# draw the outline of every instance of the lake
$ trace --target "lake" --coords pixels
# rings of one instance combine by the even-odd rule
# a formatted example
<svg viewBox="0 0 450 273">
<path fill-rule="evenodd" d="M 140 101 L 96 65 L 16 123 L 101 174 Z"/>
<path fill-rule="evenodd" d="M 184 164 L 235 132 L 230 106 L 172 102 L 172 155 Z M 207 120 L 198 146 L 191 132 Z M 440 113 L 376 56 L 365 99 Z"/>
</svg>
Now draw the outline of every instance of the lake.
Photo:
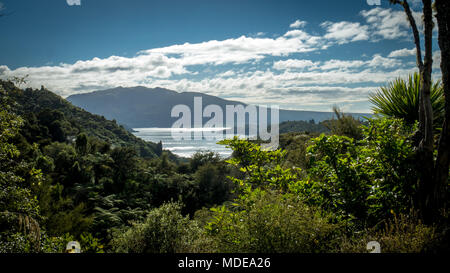
<svg viewBox="0 0 450 273">
<path fill-rule="evenodd" d="M 227 157 L 231 155 L 232 151 L 231 149 L 227 148 L 223 145 L 216 144 L 217 140 L 200 139 L 196 140 L 192 137 L 190 139 L 176 140 L 173 138 L 171 132 L 172 128 L 133 128 L 133 134 L 141 139 L 157 143 L 161 140 L 163 147 L 163 149 L 168 150 L 177 155 L 183 157 L 192 157 L 192 155 L 198 151 L 212 151 L 218 153 L 222 157 Z M 215 131 L 224 132 L 225 128 L 187 128 L 183 130 L 189 131 L 192 136 L 195 131 L 210 132 Z"/>
</svg>

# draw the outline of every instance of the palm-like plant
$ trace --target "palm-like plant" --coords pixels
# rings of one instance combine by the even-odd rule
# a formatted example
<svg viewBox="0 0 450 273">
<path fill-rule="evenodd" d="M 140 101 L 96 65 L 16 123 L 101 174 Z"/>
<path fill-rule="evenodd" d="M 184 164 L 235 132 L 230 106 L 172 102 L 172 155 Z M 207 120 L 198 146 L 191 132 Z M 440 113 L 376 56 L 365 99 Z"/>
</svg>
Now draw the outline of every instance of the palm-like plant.
<svg viewBox="0 0 450 273">
<path fill-rule="evenodd" d="M 419 101 L 420 79 L 420 73 L 414 73 L 414 75 L 409 75 L 407 82 L 404 79 L 398 78 L 387 85 L 382 87 L 369 97 L 370 102 L 374 105 L 372 109 L 376 114 L 403 119 L 407 124 L 412 124 L 419 119 Z M 444 108 L 445 103 L 444 98 L 443 86 L 440 81 L 431 83 L 431 101 L 435 126 L 440 126 L 443 120 Z"/>
</svg>

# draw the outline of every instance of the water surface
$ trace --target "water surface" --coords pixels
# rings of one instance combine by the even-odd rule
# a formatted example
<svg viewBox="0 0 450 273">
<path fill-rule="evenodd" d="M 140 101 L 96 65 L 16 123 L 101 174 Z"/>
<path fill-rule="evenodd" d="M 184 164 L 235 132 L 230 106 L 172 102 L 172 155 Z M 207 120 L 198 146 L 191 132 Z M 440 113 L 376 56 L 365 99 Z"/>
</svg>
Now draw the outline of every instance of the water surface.
<svg viewBox="0 0 450 273">
<path fill-rule="evenodd" d="M 215 143 L 221 139 L 207 139 L 204 137 L 201 139 L 194 139 L 194 132 L 202 131 L 206 133 L 211 132 L 224 132 L 227 128 L 185 128 L 183 129 L 191 134 L 191 138 L 181 140 L 177 140 L 172 137 L 172 128 L 133 128 L 133 134 L 138 137 L 144 140 L 157 143 L 161 141 L 164 149 L 169 150 L 175 154 L 182 157 L 190 157 L 198 151 L 212 151 L 217 153 L 222 157 L 227 157 L 231 155 L 232 150 L 222 145 Z M 224 134 L 223 138 L 227 136 Z"/>
</svg>

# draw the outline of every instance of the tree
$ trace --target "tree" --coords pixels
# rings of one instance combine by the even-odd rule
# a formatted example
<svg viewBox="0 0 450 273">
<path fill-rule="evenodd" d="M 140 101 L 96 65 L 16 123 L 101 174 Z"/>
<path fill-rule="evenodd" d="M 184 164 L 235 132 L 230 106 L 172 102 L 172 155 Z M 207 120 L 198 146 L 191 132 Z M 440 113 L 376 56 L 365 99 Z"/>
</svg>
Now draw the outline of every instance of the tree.
<svg viewBox="0 0 450 273">
<path fill-rule="evenodd" d="M 85 155 L 87 153 L 88 145 L 88 140 L 86 134 L 82 133 L 78 135 L 76 139 L 76 148 L 77 152 L 81 155 Z"/>
<path fill-rule="evenodd" d="M 161 156 L 161 155 L 163 151 L 162 145 L 162 141 L 159 141 L 156 146 L 155 151 L 155 152 L 157 156 Z"/>
<path fill-rule="evenodd" d="M 400 4 L 403 8 L 406 14 L 412 29 L 416 51 L 417 66 L 418 66 L 421 79 L 420 85 L 419 108 L 419 127 L 416 136 L 417 155 L 418 169 L 419 207 L 421 216 L 426 223 L 430 223 L 436 217 L 436 213 L 439 207 L 443 203 L 442 194 L 437 194 L 442 187 L 447 184 L 448 170 L 448 155 L 448 148 L 447 144 L 448 128 L 443 131 L 444 141 L 440 142 L 438 150 L 441 154 L 435 166 L 433 155 L 434 148 L 433 125 L 433 112 L 431 104 L 431 90 L 432 54 L 432 35 L 433 27 L 432 0 L 422 0 L 423 6 L 424 40 L 424 59 L 422 60 L 421 46 L 419 32 L 414 18 L 407 0 L 389 0 L 394 4 Z M 442 8 L 443 10 L 439 11 L 441 23 L 439 26 L 440 36 L 447 34 L 439 39 L 448 39 L 448 24 L 441 21 L 449 16 L 441 14 L 448 11 L 447 3 L 443 4 L 436 0 L 437 9 Z M 448 92 L 445 92 L 445 83 L 444 85 L 444 93 L 448 102 Z M 448 106 L 445 111 L 448 112 Z M 446 147 L 447 151 L 443 151 Z M 444 180 L 442 176 L 446 176 Z"/>
<path fill-rule="evenodd" d="M 41 234 L 41 230 L 38 221 L 40 217 L 40 210 L 36 197 L 31 190 L 22 174 L 27 172 L 30 176 L 30 182 L 34 185 L 40 185 L 42 182 L 42 173 L 34 168 L 28 163 L 20 159 L 20 152 L 11 140 L 19 133 L 19 129 L 24 122 L 21 118 L 10 111 L 10 107 L 6 104 L 3 95 L 4 91 L 2 85 L 0 85 L 0 252 L 27 252 L 38 251 Z"/>
<path fill-rule="evenodd" d="M 437 200 L 439 208 L 446 205 L 441 203 L 446 200 L 448 179 L 450 162 L 450 124 L 450 77 L 449 73 L 450 53 L 450 3 L 446 0 L 436 0 L 435 2 L 437 25 L 438 23 L 438 43 L 441 50 L 441 64 L 442 80 L 444 89 L 445 103 L 445 112 L 441 135 L 439 141 L 438 152 L 435 167 L 435 176 L 436 184 L 433 192 L 434 200 Z"/>
<path fill-rule="evenodd" d="M 128 179 L 132 178 L 135 173 L 137 169 L 137 165 L 138 163 L 137 154 L 134 148 L 130 147 L 116 147 L 111 153 L 111 157 L 113 161 L 112 167 L 113 171 L 113 177 L 115 184 L 115 191 L 120 192 L 122 191 Z"/>
</svg>

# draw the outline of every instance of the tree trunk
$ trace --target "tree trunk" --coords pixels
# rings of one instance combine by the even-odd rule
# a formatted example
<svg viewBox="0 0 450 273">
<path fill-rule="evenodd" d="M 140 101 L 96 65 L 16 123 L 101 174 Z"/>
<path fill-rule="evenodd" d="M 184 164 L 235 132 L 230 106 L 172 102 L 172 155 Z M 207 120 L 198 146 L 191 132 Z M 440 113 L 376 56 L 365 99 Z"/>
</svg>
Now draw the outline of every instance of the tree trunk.
<svg viewBox="0 0 450 273">
<path fill-rule="evenodd" d="M 431 0 L 423 0 L 424 36 L 425 50 L 423 66 L 420 72 L 421 78 L 420 92 L 422 96 L 423 117 L 424 119 L 421 128 L 423 128 L 423 137 L 418 150 L 421 165 L 419 181 L 419 189 L 421 192 L 421 197 L 420 204 L 423 221 L 427 223 L 432 222 L 434 211 L 433 192 L 435 187 L 435 183 L 433 175 L 434 165 L 433 152 L 434 148 L 433 127 L 433 113 L 430 96 L 432 64 L 432 33 L 433 29 L 432 12 L 432 5 Z"/>
<path fill-rule="evenodd" d="M 435 185 L 434 180 L 434 165 L 433 152 L 434 148 L 433 144 L 433 112 L 430 98 L 432 63 L 432 33 L 433 29 L 432 12 L 432 0 L 423 0 L 424 36 L 425 48 L 424 61 L 422 61 L 420 39 L 419 32 L 414 18 L 407 0 L 393 0 L 390 2 L 402 5 L 412 29 L 416 51 L 417 64 L 421 78 L 419 97 L 419 129 L 414 139 L 418 139 L 417 146 L 418 191 L 418 206 L 422 219 L 428 223 L 432 221 L 433 209 L 433 198 Z"/>
<path fill-rule="evenodd" d="M 438 41 L 441 52 L 441 63 L 442 81 L 444 89 L 445 103 L 445 112 L 441 135 L 439 140 L 438 153 L 435 165 L 435 179 L 434 196 L 436 208 L 445 208 L 445 201 L 448 194 L 448 180 L 450 161 L 449 157 L 450 149 L 450 128 L 449 124 L 450 120 L 450 80 L 449 76 L 450 50 L 450 2 L 447 0 L 436 0 L 435 2 L 437 23 L 438 25 Z"/>
</svg>

